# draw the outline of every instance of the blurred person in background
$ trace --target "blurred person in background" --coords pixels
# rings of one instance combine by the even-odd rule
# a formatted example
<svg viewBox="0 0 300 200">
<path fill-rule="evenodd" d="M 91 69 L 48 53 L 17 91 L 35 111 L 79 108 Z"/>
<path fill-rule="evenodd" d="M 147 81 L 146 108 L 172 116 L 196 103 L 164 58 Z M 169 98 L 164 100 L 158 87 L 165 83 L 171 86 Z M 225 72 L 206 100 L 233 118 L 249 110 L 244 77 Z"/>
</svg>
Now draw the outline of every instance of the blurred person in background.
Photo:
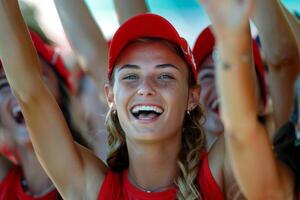
<svg viewBox="0 0 300 200">
<path fill-rule="evenodd" d="M 0 167 L 0 199 L 28 199 L 51 200 L 62 199 L 40 164 L 34 151 L 31 142 L 21 109 L 13 92 L 9 85 L 4 71 L 1 64 L 0 78 L 1 76 L 0 91 L 1 100 L 0 103 L 0 123 L 1 129 L 0 134 L 4 139 L 0 141 L 2 151 Z M 71 75 L 65 66 L 60 56 L 54 48 L 48 45 L 41 39 L 37 33 L 30 31 L 31 37 L 39 56 L 41 64 L 41 70 L 43 75 L 43 79 L 49 90 L 54 96 L 63 113 L 75 141 L 87 147 L 89 145 L 81 134 L 78 123 L 73 115 L 74 107 L 72 102 L 74 89 L 71 80 Z M 42 123 L 48 123 L 46 120 Z M 64 162 L 58 160 L 56 162 Z"/>
<path fill-rule="evenodd" d="M 77 1 L 75 5 L 72 1 L 58 0 L 54 0 L 55 4 L 63 26 L 64 30 L 76 56 L 80 66 L 82 67 L 77 80 L 79 86 L 77 96 L 83 108 L 84 116 L 88 128 L 88 132 L 93 149 L 102 160 L 106 160 L 108 150 L 107 141 L 107 134 L 105 126 L 105 116 L 108 110 L 103 91 L 103 87 L 107 80 L 106 71 L 108 63 L 107 58 L 109 43 L 105 38 L 101 30 L 94 19 L 84 0 Z M 139 13 L 144 13 L 148 11 L 147 5 L 144 0 L 129 0 L 125 1 L 121 0 L 113 0 L 120 25 L 128 18 Z"/>
</svg>

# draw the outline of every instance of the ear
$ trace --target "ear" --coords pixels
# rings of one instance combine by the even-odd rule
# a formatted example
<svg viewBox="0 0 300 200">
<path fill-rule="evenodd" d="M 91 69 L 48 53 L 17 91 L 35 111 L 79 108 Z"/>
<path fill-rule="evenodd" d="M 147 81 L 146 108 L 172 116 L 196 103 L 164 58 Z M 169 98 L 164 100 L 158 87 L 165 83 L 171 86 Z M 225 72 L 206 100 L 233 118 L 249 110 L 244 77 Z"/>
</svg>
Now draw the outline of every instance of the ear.
<svg viewBox="0 0 300 200">
<path fill-rule="evenodd" d="M 113 108 L 114 104 L 115 106 L 114 100 L 114 96 L 113 89 L 109 84 L 105 84 L 104 87 L 105 96 L 108 104 L 109 108 Z"/>
<path fill-rule="evenodd" d="M 200 97 L 200 93 L 201 89 L 199 85 L 196 86 L 189 89 L 188 109 L 187 107 L 188 112 L 189 111 L 192 111 L 199 103 Z"/>
</svg>

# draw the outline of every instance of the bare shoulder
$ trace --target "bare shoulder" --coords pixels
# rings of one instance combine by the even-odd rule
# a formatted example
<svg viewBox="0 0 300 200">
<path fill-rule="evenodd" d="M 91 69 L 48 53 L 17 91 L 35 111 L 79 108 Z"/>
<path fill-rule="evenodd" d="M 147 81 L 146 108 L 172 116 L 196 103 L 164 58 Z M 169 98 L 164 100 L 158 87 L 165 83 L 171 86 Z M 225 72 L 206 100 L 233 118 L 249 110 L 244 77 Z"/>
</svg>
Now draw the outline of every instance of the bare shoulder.
<svg viewBox="0 0 300 200">
<path fill-rule="evenodd" d="M 77 145 L 78 149 L 79 149 L 84 167 L 85 183 L 86 188 L 85 189 L 85 194 L 86 199 L 97 199 L 98 195 L 98 194 L 103 183 L 108 172 L 108 168 L 103 161 L 98 158 L 95 154 L 88 149 L 78 144 Z"/>
<path fill-rule="evenodd" d="M 226 199 L 244 200 L 246 199 L 240 189 L 238 185 L 234 176 L 228 156 L 226 149 L 224 136 L 223 135 L 218 138 L 218 139 L 213 146 L 210 152 L 209 153 L 209 162 L 211 171 L 215 179 L 219 186 L 222 190 L 223 194 Z"/>
<path fill-rule="evenodd" d="M 224 136 L 220 136 L 214 144 L 210 150 L 208 154 L 209 166 L 212 174 L 220 189 L 223 191 L 224 185 L 223 175 L 224 165 L 225 149 L 225 145 Z"/>
</svg>

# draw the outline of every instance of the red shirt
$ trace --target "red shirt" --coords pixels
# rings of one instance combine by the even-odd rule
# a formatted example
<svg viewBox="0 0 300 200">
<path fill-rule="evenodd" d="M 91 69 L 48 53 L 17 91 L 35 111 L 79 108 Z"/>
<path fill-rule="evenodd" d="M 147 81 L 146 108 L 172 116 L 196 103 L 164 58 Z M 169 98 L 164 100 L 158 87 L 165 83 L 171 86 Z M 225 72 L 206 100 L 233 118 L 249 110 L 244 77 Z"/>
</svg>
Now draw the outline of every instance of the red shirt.
<svg viewBox="0 0 300 200">
<path fill-rule="evenodd" d="M 61 199 L 56 189 L 46 195 L 41 197 L 35 198 L 25 193 L 21 185 L 22 173 L 22 169 L 19 167 L 13 167 L 9 172 L 8 174 L 3 180 L 0 184 L 0 200 L 56 200 Z"/>
<path fill-rule="evenodd" d="M 127 174 L 127 170 L 122 171 L 124 172 L 119 173 L 115 173 L 110 171 L 104 181 L 99 194 L 98 200 L 176 200 L 176 195 L 177 190 L 175 187 L 161 192 L 149 193 L 144 192 L 132 185 L 128 179 Z M 209 154 L 205 153 L 199 168 L 198 178 L 198 182 L 201 192 L 203 200 L 224 200 L 222 192 L 218 186 L 212 175 L 209 166 L 208 159 L 208 155 Z"/>
</svg>

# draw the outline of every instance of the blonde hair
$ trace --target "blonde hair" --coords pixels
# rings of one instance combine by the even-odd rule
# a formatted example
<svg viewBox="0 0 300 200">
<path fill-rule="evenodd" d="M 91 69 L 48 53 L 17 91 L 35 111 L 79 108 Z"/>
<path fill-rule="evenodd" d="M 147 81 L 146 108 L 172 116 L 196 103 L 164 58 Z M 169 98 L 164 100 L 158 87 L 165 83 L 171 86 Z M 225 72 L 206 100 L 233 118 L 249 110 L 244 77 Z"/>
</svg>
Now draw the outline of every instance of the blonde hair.
<svg viewBox="0 0 300 200">
<path fill-rule="evenodd" d="M 195 109 L 193 109 L 190 113 L 185 115 L 183 126 L 183 132 L 181 150 L 177 161 L 178 175 L 174 182 L 178 186 L 177 199 L 182 200 L 196 200 L 201 199 L 201 193 L 197 183 L 197 179 L 201 157 L 201 151 L 204 147 L 205 137 L 202 126 L 204 122 L 203 112 L 199 104 Z M 106 125 L 108 133 L 108 139 L 109 151 L 107 163 L 112 171 L 119 172 L 129 167 L 128 151 L 125 138 L 125 134 L 120 124 L 116 111 L 109 110 L 106 119 Z M 168 41 L 155 38 L 144 38 L 134 41 L 137 42 L 162 42 L 166 44 L 174 50 L 181 56 L 183 56 L 182 52 L 179 47 Z M 189 70 L 188 84 L 190 89 L 198 84 L 194 79 L 191 70 Z M 113 74 L 111 84 L 113 84 L 114 80 Z"/>
</svg>

